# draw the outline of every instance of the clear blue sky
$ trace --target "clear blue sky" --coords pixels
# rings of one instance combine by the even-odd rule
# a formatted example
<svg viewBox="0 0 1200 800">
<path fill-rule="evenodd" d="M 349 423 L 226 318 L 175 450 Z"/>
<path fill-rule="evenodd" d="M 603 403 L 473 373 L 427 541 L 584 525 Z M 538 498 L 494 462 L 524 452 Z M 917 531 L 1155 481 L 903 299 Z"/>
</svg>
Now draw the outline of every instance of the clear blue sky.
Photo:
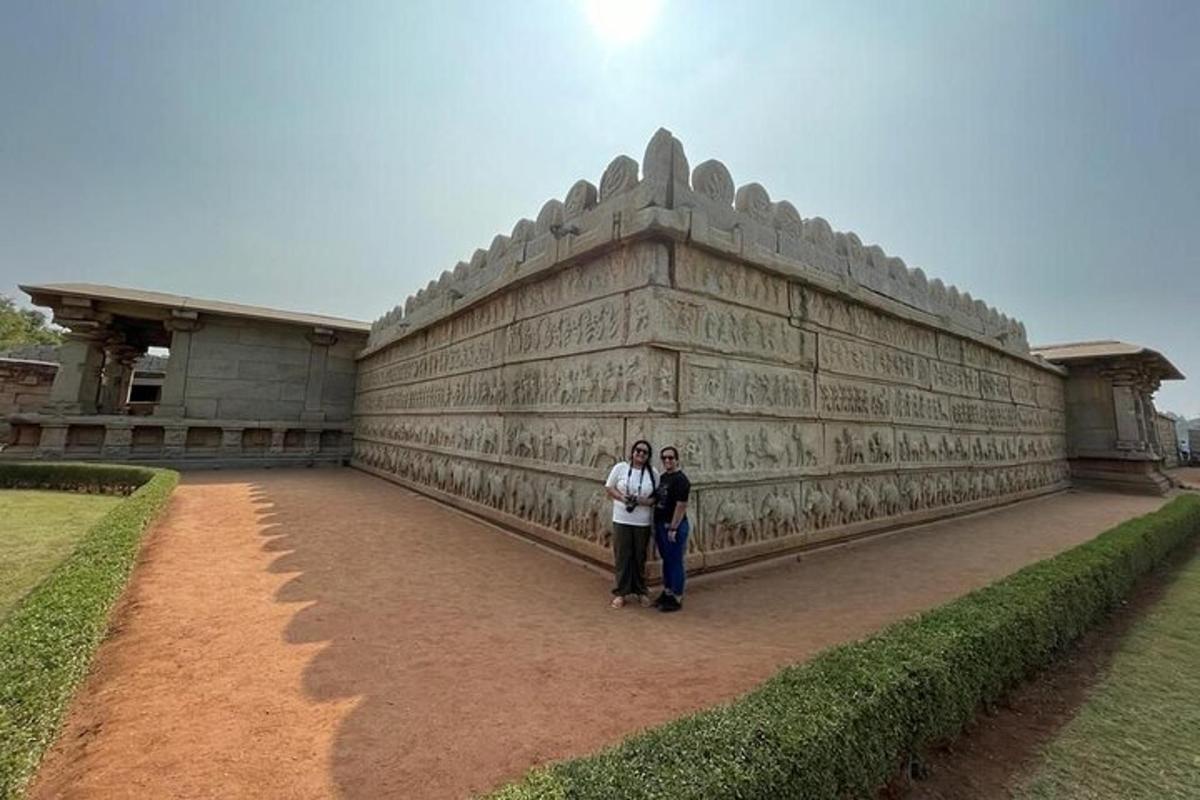
<svg viewBox="0 0 1200 800">
<path fill-rule="evenodd" d="M 372 319 L 503 231 L 584 176 L 596 182 L 611 157 L 624 151 L 638 158 L 655 128 L 665 125 L 682 139 L 692 164 L 714 156 L 728 164 L 737 183 L 759 181 L 806 216 L 820 215 L 1026 322 L 1033 343 L 1113 337 L 1160 348 L 1193 380 L 1163 388 L 1159 408 L 1200 416 L 1200 72 L 1200 2 L 894 2 L 890 3 L 712 2 L 667 0 L 642 37 L 619 43 L 591 21 L 580 2 L 224 2 L 0 1 L 0 293 L 24 281 L 93 281 Z"/>
</svg>

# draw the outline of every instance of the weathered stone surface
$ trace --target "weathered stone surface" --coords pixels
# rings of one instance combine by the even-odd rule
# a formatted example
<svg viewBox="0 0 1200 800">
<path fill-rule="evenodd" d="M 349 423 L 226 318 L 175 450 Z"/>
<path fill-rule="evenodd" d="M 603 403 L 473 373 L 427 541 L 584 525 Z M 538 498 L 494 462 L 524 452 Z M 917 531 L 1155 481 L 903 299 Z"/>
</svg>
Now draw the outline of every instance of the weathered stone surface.
<svg viewBox="0 0 1200 800">
<path fill-rule="evenodd" d="M 681 413 L 713 412 L 792 417 L 814 415 L 814 381 L 812 373 L 793 368 L 739 359 L 729 359 L 685 353 L 682 357 L 679 402 Z"/>
<path fill-rule="evenodd" d="M 623 155 L 610 164 L 595 189 L 584 180 L 491 247 L 380 319 L 359 362 L 355 463 L 598 560 L 605 560 L 610 509 L 599 482 L 637 437 L 678 448 L 693 484 L 691 562 L 710 568 L 892 525 L 975 509 L 1060 488 L 1067 482 L 1061 372 L 1029 357 L 1021 324 L 818 218 L 809 219 L 753 182 L 738 188 L 724 165 L 707 160 L 690 173 L 681 145 L 667 131 L 656 133 L 641 165 Z M 505 273 L 488 272 L 500 252 L 524 248 Z"/>
</svg>

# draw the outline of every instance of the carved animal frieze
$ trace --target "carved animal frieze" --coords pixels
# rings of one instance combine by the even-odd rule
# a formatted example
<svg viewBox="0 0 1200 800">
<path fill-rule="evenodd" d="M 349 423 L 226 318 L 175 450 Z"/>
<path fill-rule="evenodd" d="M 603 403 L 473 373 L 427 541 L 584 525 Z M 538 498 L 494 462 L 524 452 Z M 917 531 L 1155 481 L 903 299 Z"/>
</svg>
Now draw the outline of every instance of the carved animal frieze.
<svg viewBox="0 0 1200 800">
<path fill-rule="evenodd" d="M 691 247 L 684 247 L 677 250 L 675 269 L 675 285 L 679 288 L 783 316 L 790 315 L 788 282 L 783 278 L 749 266 L 730 261 Z"/>
<path fill-rule="evenodd" d="M 771 416 L 806 416 L 812 414 L 814 406 L 814 381 L 812 373 L 799 370 L 740 360 L 685 355 L 683 359 L 680 402 L 681 409 L 687 413 L 710 411 Z"/>
<path fill-rule="evenodd" d="M 567 309 L 521 320 L 512 324 L 506 331 L 507 357 L 510 362 L 528 358 L 544 358 L 602 348 L 621 346 L 625 331 L 625 304 L 623 296 L 615 296 Z"/>
<path fill-rule="evenodd" d="M 736 356 L 759 358 L 805 366 L 815 363 L 812 335 L 790 325 L 786 317 L 773 315 L 695 295 L 657 288 L 635 292 L 631 297 L 631 322 L 630 343 L 644 342 L 705 350 Z"/>
<path fill-rule="evenodd" d="M 730 420 L 715 418 L 652 418 L 631 427 L 629 438 L 644 438 L 652 442 L 657 450 L 670 444 L 679 450 L 683 467 L 694 482 L 715 483 L 761 479 L 806 473 L 821 469 L 823 460 L 823 433 L 820 423 L 758 420 Z"/>
<path fill-rule="evenodd" d="M 882 345 L 827 334 L 819 337 L 819 368 L 822 372 L 829 371 L 851 376 L 871 378 L 925 387 L 930 386 L 930 366 L 927 358 Z"/>
<path fill-rule="evenodd" d="M 802 284 L 793 283 L 792 288 L 793 313 L 807 322 L 877 343 L 887 345 L 925 356 L 937 358 L 939 353 L 937 336 L 933 330 L 906 322 L 863 305 L 842 299 Z"/>
</svg>

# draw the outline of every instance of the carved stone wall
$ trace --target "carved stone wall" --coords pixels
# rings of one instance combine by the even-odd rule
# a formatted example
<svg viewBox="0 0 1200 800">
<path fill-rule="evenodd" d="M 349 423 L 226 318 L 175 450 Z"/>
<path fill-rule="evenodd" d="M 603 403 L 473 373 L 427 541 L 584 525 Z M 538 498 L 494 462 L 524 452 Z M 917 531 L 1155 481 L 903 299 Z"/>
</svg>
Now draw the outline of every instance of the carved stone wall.
<svg viewBox="0 0 1200 800">
<path fill-rule="evenodd" d="M 6 418 L 11 414 L 37 410 L 46 404 L 57 368 L 56 364 L 45 361 L 37 361 L 14 358 L 0 357 L 0 446 L 9 441 L 10 425 Z"/>
<path fill-rule="evenodd" d="M 607 472 L 637 438 L 677 447 L 694 487 L 689 568 L 707 570 L 820 542 L 994 505 L 1066 487 L 1068 479 L 1062 371 L 1028 356 L 1021 325 L 880 255 L 768 198 L 760 187 L 734 192 L 727 172 L 708 161 L 688 177 L 679 143 L 662 132 L 650 143 L 641 179 L 631 158 L 614 160 L 597 190 L 576 185 L 563 203 L 547 204 L 515 256 L 509 236 L 411 304 L 382 321 L 360 359 L 355 410 L 354 464 L 527 532 L 600 563 L 609 563 L 611 504 L 600 487 Z"/>
</svg>

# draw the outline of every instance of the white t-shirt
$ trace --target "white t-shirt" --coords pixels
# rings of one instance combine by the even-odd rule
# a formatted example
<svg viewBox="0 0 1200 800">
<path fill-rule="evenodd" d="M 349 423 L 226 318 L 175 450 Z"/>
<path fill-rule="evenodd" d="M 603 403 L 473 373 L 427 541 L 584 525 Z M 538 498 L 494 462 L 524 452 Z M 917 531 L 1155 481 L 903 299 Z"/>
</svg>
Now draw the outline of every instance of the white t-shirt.
<svg viewBox="0 0 1200 800">
<path fill-rule="evenodd" d="M 641 497 L 650 497 L 658 483 L 659 473 L 652 467 L 640 469 L 634 468 L 627 462 L 620 462 L 613 467 L 606 481 L 606 487 L 615 488 L 624 496 L 631 494 Z M 613 522 L 636 526 L 650 526 L 652 521 L 653 506 L 639 505 L 631 512 L 626 510 L 624 501 L 613 500 Z"/>
</svg>

